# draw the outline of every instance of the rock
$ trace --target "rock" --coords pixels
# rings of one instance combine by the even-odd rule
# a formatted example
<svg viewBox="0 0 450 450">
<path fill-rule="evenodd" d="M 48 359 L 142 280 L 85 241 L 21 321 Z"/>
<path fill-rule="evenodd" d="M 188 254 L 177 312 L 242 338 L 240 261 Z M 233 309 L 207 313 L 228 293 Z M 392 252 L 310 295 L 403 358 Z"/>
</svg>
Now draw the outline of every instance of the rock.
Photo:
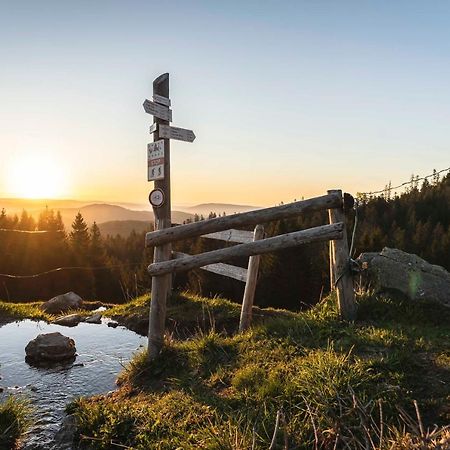
<svg viewBox="0 0 450 450">
<path fill-rule="evenodd" d="M 2 387 L 0 387 L 0 393 L 3 393 L 4 392 L 4 388 Z"/>
<path fill-rule="evenodd" d="M 47 361 L 56 362 L 69 360 L 75 358 L 76 349 L 74 340 L 65 336 L 58 332 L 53 332 L 55 333 L 41 334 L 28 343 L 25 349 L 27 359 L 34 362 Z"/>
<path fill-rule="evenodd" d="M 81 309 L 83 302 L 80 296 L 79 296 L 73 292 L 68 292 L 68 293 L 57 296 L 49 300 L 41 305 L 41 309 L 47 313 L 52 314 L 57 314 L 66 312 L 70 310 Z"/>
<path fill-rule="evenodd" d="M 435 301 L 450 308 L 450 274 L 442 267 L 430 264 L 416 255 L 407 253 L 400 250 L 385 247 L 380 253 L 363 253 L 358 258 L 358 263 L 362 270 L 366 285 L 378 293 L 390 291 L 400 293 L 412 301 L 421 299 Z"/>
<path fill-rule="evenodd" d="M 52 322 L 54 324 L 71 327 L 73 327 L 79 324 L 85 318 L 79 314 L 72 314 L 68 315 L 59 317 Z"/>
<path fill-rule="evenodd" d="M 101 323 L 102 315 L 101 313 L 96 313 L 91 316 L 87 318 L 86 318 L 85 322 L 88 323 L 95 324 L 99 324 Z"/>
<path fill-rule="evenodd" d="M 54 438 L 54 445 L 52 446 L 52 450 L 69 450 L 73 449 L 73 442 L 77 426 L 76 418 L 75 415 L 69 415 L 65 417 L 59 430 L 56 434 Z"/>
<path fill-rule="evenodd" d="M 111 321 L 107 323 L 108 328 L 109 327 L 116 328 L 119 326 L 119 323 L 114 321 Z"/>
</svg>

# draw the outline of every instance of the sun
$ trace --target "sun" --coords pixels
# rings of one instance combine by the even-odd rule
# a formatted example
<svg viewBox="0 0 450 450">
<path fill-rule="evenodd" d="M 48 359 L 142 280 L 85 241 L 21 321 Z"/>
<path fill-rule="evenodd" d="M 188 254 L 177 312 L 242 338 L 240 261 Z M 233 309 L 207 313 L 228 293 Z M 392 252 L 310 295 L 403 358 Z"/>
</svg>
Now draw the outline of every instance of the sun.
<svg viewBox="0 0 450 450">
<path fill-rule="evenodd" d="M 57 161 L 48 156 L 31 154 L 33 155 L 23 155 L 10 161 L 8 173 L 8 189 L 12 195 L 17 197 L 34 199 L 41 198 L 58 198 L 65 194 L 66 184 L 63 168 Z"/>
</svg>

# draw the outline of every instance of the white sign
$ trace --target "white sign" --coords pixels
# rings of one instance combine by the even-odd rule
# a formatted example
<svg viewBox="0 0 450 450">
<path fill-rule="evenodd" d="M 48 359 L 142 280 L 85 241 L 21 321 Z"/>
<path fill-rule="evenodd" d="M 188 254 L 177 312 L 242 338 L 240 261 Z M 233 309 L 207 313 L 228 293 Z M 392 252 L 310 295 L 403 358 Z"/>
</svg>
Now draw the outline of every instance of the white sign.
<svg viewBox="0 0 450 450">
<path fill-rule="evenodd" d="M 171 110 L 167 107 L 153 102 L 148 100 L 145 100 L 143 104 L 143 105 L 145 112 L 153 115 L 163 120 L 170 121 L 168 122 L 172 121 L 172 110 Z"/>
<path fill-rule="evenodd" d="M 159 127 L 159 137 L 161 138 L 174 139 L 182 141 L 190 142 L 194 141 L 196 136 L 192 130 L 174 127 L 169 126 L 160 124 Z"/>
<path fill-rule="evenodd" d="M 155 189 L 150 192 L 149 196 L 149 200 L 150 204 L 154 207 L 159 207 L 163 205 L 165 200 L 164 192 L 160 189 Z"/>
<path fill-rule="evenodd" d="M 148 144 L 148 181 L 151 181 L 164 179 L 164 164 L 165 160 L 164 149 L 164 140 L 160 140 L 155 142 Z"/>
<path fill-rule="evenodd" d="M 159 104 L 164 105 L 168 107 L 171 106 L 171 102 L 170 99 L 156 94 L 153 94 L 153 101 Z"/>
<path fill-rule="evenodd" d="M 157 123 L 153 123 L 150 127 L 149 130 L 151 135 L 153 133 L 157 130 Z"/>
</svg>

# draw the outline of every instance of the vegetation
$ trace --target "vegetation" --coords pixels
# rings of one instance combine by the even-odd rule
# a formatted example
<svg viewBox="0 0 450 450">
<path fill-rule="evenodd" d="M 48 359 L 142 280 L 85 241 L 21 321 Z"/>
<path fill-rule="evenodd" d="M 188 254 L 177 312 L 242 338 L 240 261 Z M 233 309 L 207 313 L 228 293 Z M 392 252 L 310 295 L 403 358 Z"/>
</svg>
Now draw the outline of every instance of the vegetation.
<svg viewBox="0 0 450 450">
<path fill-rule="evenodd" d="M 14 397 L 9 397 L 4 401 L 0 403 L 0 449 L 10 449 L 15 448 L 15 444 L 28 427 L 29 421 L 30 408 L 27 402 L 23 400 L 19 400 Z"/>
<path fill-rule="evenodd" d="M 39 307 L 43 302 L 25 303 L 8 303 L 0 301 L 0 324 L 7 321 L 14 320 L 28 319 L 37 320 L 51 321 L 54 317 L 42 311 Z"/>
<path fill-rule="evenodd" d="M 232 335 L 216 328 L 203 329 L 187 340 L 178 340 L 172 335 L 158 360 L 149 364 L 144 353 L 137 354 L 119 377 L 120 390 L 109 395 L 77 400 L 68 408 L 78 419 L 78 437 L 84 448 L 103 449 L 123 447 L 137 449 L 236 449 L 320 449 L 348 448 L 353 449 L 442 449 L 450 447 L 450 433 L 445 426 L 450 420 L 449 400 L 450 356 L 448 345 L 450 334 L 450 311 L 441 306 L 424 303 L 413 304 L 389 298 L 375 298 L 367 294 L 360 297 L 358 319 L 354 324 L 338 320 L 334 299 L 329 298 L 309 311 L 296 314 L 276 312 L 244 334 Z M 213 303 L 215 311 L 233 311 L 233 304 L 217 299 Z M 139 302 L 121 309 L 123 313 L 139 306 Z M 206 300 L 194 299 L 193 311 Z M 183 315 L 190 308 L 182 304 Z"/>
<path fill-rule="evenodd" d="M 13 300 L 47 298 L 74 289 L 84 298 L 93 298 L 109 301 L 123 302 L 148 292 L 151 282 L 145 269 L 152 257 L 152 249 L 144 249 L 144 232 L 132 233 L 126 237 L 118 235 L 102 237 L 98 226 L 94 223 L 89 229 L 80 213 L 76 216 L 69 233 L 66 233 L 59 213 L 46 209 L 36 222 L 25 210 L 21 216 L 8 216 L 5 210 L 0 212 L 0 229 L 47 230 L 49 234 L 40 235 L 0 233 L 0 274 L 27 275 L 44 272 L 60 267 L 70 267 L 64 270 L 48 273 L 37 278 L 26 279 L 8 278 L 0 275 L 0 298 Z M 380 251 L 383 246 L 395 247 L 418 255 L 433 263 L 450 269 L 450 174 L 440 180 L 437 175 L 431 182 L 425 181 L 420 188 L 414 176 L 409 189 L 399 196 L 387 186 L 383 195 L 376 197 L 359 194 L 358 219 L 354 249 L 355 256 L 364 251 Z M 312 244 L 279 252 L 262 257 L 256 300 L 257 305 L 300 310 L 305 305 L 314 304 L 327 294 L 329 285 L 327 244 Z M 211 297 L 222 295 L 233 300 L 241 301 L 244 287 L 240 282 L 199 270 L 194 270 L 187 273 L 176 274 L 173 285 L 180 290 L 187 289 L 200 295 Z M 326 211 L 316 214 L 266 224 L 267 235 L 274 235 L 328 223 Z M 192 254 L 217 248 L 224 244 L 204 239 L 194 239 L 176 243 L 175 250 Z M 350 211 L 348 227 L 351 235 L 355 213 Z M 247 259 L 237 259 L 231 263 L 246 265 Z M 193 220 L 203 220 L 200 215 Z"/>
</svg>

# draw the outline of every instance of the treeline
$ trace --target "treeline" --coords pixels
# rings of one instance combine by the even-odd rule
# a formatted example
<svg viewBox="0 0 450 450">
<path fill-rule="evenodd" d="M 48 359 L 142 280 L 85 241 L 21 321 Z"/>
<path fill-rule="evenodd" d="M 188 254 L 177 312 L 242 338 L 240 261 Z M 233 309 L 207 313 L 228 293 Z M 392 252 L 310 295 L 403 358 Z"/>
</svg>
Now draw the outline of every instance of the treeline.
<svg viewBox="0 0 450 450">
<path fill-rule="evenodd" d="M 0 276 L 0 298 L 16 300 L 44 299 L 68 290 L 74 290 L 84 297 L 109 301 L 122 301 L 149 291 L 152 282 L 145 269 L 152 259 L 152 249 L 144 249 L 145 233 L 132 233 L 129 237 L 115 236 L 102 236 L 96 224 L 88 228 L 80 213 L 76 216 L 70 230 L 65 230 L 58 212 L 46 209 L 36 222 L 24 211 L 20 217 L 11 217 L 3 210 L 0 215 L 0 229 L 33 230 L 46 230 L 47 235 L 0 232 L 0 274 L 29 275 L 47 271 L 59 267 L 68 267 L 64 270 L 26 279 Z M 440 180 L 437 175 L 430 181 L 425 180 L 420 186 L 415 176 L 407 190 L 401 195 L 394 194 L 388 185 L 385 192 L 378 196 L 358 195 L 356 209 L 347 213 L 348 237 L 352 236 L 356 219 L 354 247 L 354 255 L 367 251 L 379 251 L 385 246 L 395 247 L 419 255 L 430 262 L 450 269 L 450 174 Z M 315 303 L 329 291 L 328 245 L 320 242 L 262 256 L 256 299 L 257 305 L 301 309 L 303 305 Z M 174 275 L 174 289 L 186 289 L 208 296 L 220 295 L 241 302 L 244 288 L 243 283 L 198 269 Z M 265 225 L 266 235 L 271 236 L 329 223 L 326 211 L 292 219 L 277 221 Z M 230 245 L 219 241 L 198 238 L 175 243 L 174 250 L 194 254 Z M 230 260 L 230 263 L 246 267 L 247 259 Z M 193 220 L 204 219 L 200 215 Z M 212 212 L 208 218 L 216 216 Z"/>
</svg>

